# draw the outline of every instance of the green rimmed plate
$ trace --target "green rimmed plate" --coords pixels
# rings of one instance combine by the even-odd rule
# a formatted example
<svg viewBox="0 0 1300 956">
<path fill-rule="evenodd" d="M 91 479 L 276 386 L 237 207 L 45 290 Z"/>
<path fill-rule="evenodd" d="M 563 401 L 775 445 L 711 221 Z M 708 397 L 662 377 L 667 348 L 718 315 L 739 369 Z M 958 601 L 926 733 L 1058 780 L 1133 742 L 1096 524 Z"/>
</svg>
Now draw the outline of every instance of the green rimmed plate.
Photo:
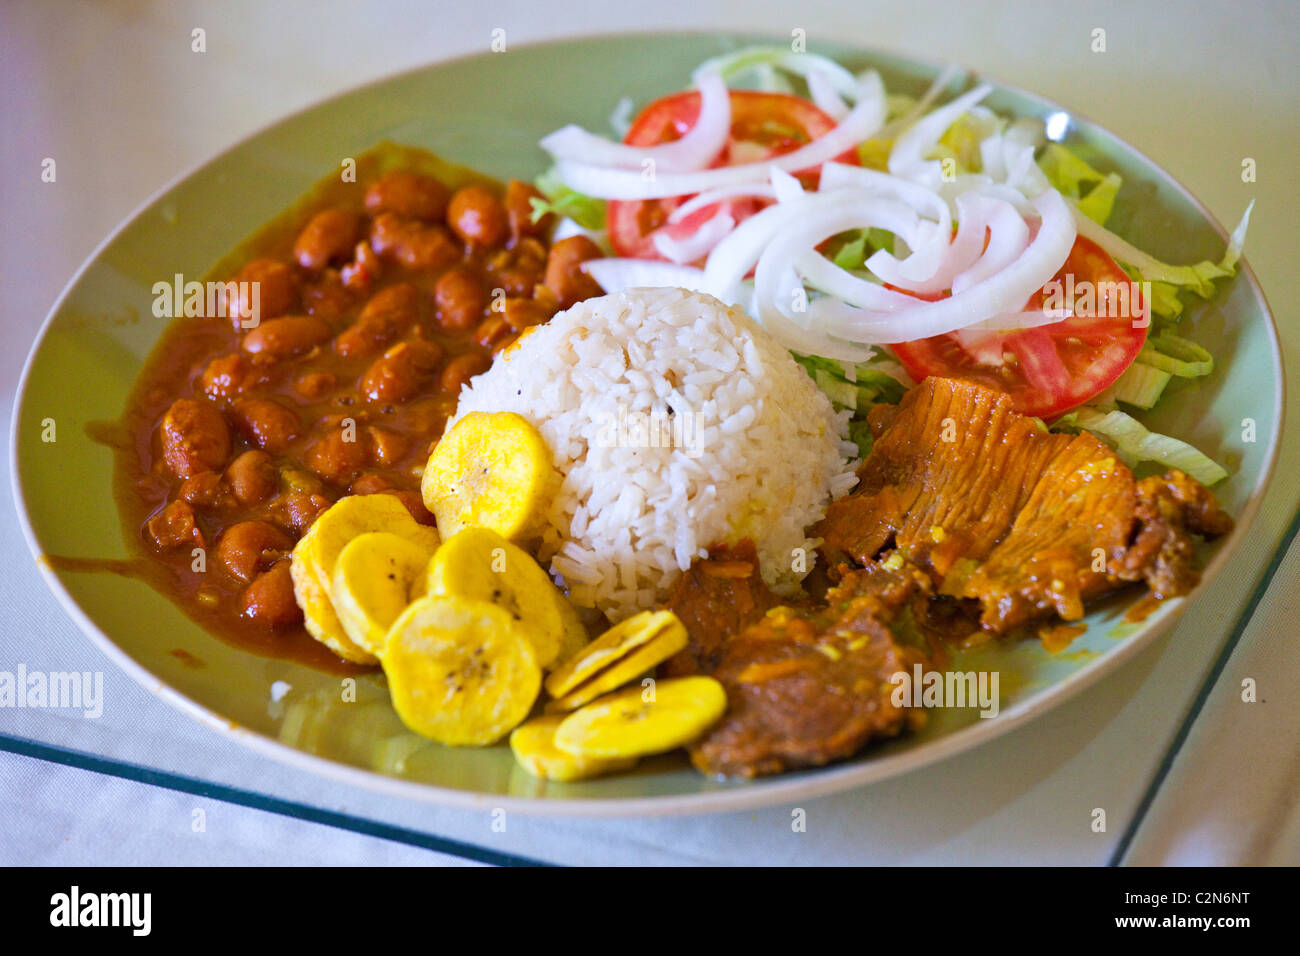
<svg viewBox="0 0 1300 956">
<path fill-rule="evenodd" d="M 536 139 L 568 121 L 600 130 L 621 95 L 641 103 L 679 88 L 701 59 L 753 42 L 755 38 L 690 35 L 635 35 L 567 41 L 440 64 L 373 84 L 288 118 L 228 151 L 160 193 L 104 243 L 71 283 L 47 320 L 29 360 L 15 409 L 13 459 L 17 504 L 36 554 L 105 559 L 132 558 L 112 497 L 113 453 L 87 436 L 86 426 L 119 415 L 142 364 L 163 329 L 151 316 L 152 283 L 177 273 L 199 276 L 343 161 L 386 139 L 416 146 L 499 178 L 532 176 L 545 164 Z M 721 810 L 809 797 L 887 777 L 958 752 L 1031 719 L 1125 661 L 1169 627 L 1196 596 L 1163 604 L 1141 623 L 1125 621 L 1132 596 L 1093 609 L 1086 632 L 1061 654 L 1049 655 L 1036 642 L 980 647 L 957 662 L 962 668 L 998 670 L 1002 695 L 999 717 L 981 721 L 973 711 L 938 711 L 925 730 L 833 767 L 750 783 L 707 780 L 673 757 L 644 762 L 633 774 L 568 785 L 541 783 L 516 768 L 508 749 L 450 750 L 427 743 L 401 728 L 377 679 L 360 678 L 354 701 L 344 701 L 339 678 L 234 648 L 205 633 L 166 598 L 129 576 L 53 569 L 41 564 L 52 588 L 88 635 L 141 684 L 209 724 L 280 760 L 398 794 L 458 805 L 597 815 Z M 1190 439 L 1235 472 L 1216 492 L 1239 521 L 1234 534 L 1208 551 L 1207 582 L 1223 567 L 1248 529 L 1268 479 L 1282 426 L 1282 379 L 1277 339 L 1266 304 L 1247 266 L 1238 277 L 1184 320 L 1219 359 L 1216 371 L 1146 418 L 1152 428 Z M 1008 114 L 1057 117 L 1080 152 L 1125 176 L 1112 227 L 1163 260 L 1218 258 L 1225 233 L 1190 195 L 1146 158 L 1102 129 L 1030 94 L 1000 85 L 988 105 Z M 919 92 L 938 71 L 933 64 L 863 50 L 819 47 L 854 69 L 878 67 L 892 91 Z M 56 422 L 58 441 L 41 440 L 45 419 Z"/>
</svg>

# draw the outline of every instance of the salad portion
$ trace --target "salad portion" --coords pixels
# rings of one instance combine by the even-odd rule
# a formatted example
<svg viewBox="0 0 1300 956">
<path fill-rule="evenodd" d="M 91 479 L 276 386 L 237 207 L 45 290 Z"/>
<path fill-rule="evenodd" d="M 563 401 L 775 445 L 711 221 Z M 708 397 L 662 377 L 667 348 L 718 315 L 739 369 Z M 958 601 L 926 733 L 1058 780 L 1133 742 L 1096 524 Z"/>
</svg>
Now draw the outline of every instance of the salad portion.
<svg viewBox="0 0 1300 956">
<path fill-rule="evenodd" d="M 1093 167 L 1063 142 L 1068 124 L 1002 116 L 983 104 L 993 87 L 983 83 L 940 103 L 962 77 L 949 69 L 918 99 L 888 92 L 875 70 L 856 75 L 826 57 L 782 49 L 752 48 L 707 61 L 695 69 L 691 88 L 650 103 L 627 123 L 631 103 L 621 103 L 613 120 L 620 142 L 568 125 L 540 141 L 555 163 L 537 181 L 534 216 L 559 215 L 561 236 L 583 232 L 613 254 L 582 266 L 608 293 L 643 286 L 671 286 L 706 292 L 743 308 L 794 354 L 834 403 L 853 412 L 853 433 L 865 455 L 871 444 L 864 416 L 873 403 L 897 401 L 904 388 L 931 376 L 965 379 L 1009 395 L 1017 411 L 1041 419 L 1054 430 L 1088 430 L 1104 438 L 1131 464 L 1151 460 L 1213 485 L 1228 473 L 1184 441 L 1150 432 L 1128 412 L 1153 408 L 1173 379 L 1209 375 L 1214 357 L 1178 330 L 1190 296 L 1209 299 L 1216 281 L 1234 275 L 1250 218 L 1247 208 L 1220 261 L 1178 265 L 1161 262 L 1106 228 L 1123 179 Z"/>
</svg>

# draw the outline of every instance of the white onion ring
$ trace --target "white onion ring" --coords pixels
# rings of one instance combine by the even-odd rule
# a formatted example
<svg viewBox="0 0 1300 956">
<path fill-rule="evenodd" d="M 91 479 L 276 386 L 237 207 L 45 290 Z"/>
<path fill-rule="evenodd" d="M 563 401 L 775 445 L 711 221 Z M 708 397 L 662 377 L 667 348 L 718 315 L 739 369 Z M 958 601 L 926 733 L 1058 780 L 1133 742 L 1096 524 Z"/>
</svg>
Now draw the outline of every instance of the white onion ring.
<svg viewBox="0 0 1300 956">
<path fill-rule="evenodd" d="M 824 135 L 796 150 L 760 162 L 689 172 L 660 174 L 656 165 L 655 175 L 646 178 L 640 170 L 605 166 L 563 158 L 557 160 L 555 172 L 562 183 L 591 197 L 620 200 L 644 200 L 687 195 L 734 184 L 760 181 L 767 178 L 772 167 L 789 172 L 815 168 L 849 150 L 876 132 L 882 125 L 885 113 L 884 88 L 877 73 L 870 72 L 861 83 L 862 97 L 841 123 Z"/>
<path fill-rule="evenodd" d="M 637 176 L 648 159 L 656 171 L 683 173 L 705 169 L 722 150 L 730 134 L 731 118 L 730 96 L 722 76 L 706 70 L 696 77 L 701 99 L 700 113 L 692 127 L 679 139 L 662 145 L 641 147 L 616 143 L 574 125 L 565 126 L 542 139 L 539 145 L 557 159 L 637 171 Z"/>
<path fill-rule="evenodd" d="M 692 213 L 726 199 L 742 197 L 752 197 L 776 200 L 777 196 L 772 185 L 760 183 L 750 184 L 746 183 L 709 190 L 701 193 L 674 209 L 666 221 L 670 224 L 680 222 Z"/>
<path fill-rule="evenodd" d="M 959 294 L 1007 268 L 1026 251 L 1029 241 L 1029 226 L 1014 207 L 1002 201 L 985 197 L 974 197 L 981 208 L 981 216 L 989 230 L 987 247 L 975 263 L 952 279 L 951 290 L 954 296 Z"/>
<path fill-rule="evenodd" d="M 695 233 L 683 239 L 676 239 L 663 229 L 657 230 L 652 237 L 652 241 L 657 251 L 672 262 L 678 264 L 683 264 L 695 261 L 707 255 L 736 225 L 736 220 L 725 212 L 719 212 L 698 227 Z"/>
<path fill-rule="evenodd" d="M 845 306 L 820 305 L 831 300 L 818 300 L 820 318 L 827 333 L 855 342 L 888 344 L 940 335 L 983 321 L 1001 313 L 1017 311 L 1058 272 L 1068 256 L 1076 235 L 1074 220 L 1069 206 L 1056 190 L 1048 190 L 1036 197 L 1034 204 L 1042 219 L 1038 233 L 1020 258 L 1000 272 L 977 283 L 963 293 L 933 302 L 923 302 L 914 309 L 893 314 L 870 313 Z"/>
<path fill-rule="evenodd" d="M 849 112 L 849 107 L 836 89 L 834 83 L 823 69 L 813 69 L 807 72 L 806 79 L 810 96 L 815 105 L 834 120 L 841 121 Z"/>
<path fill-rule="evenodd" d="M 888 167 L 891 174 L 908 178 L 938 178 L 939 162 L 925 160 L 924 156 L 932 150 L 947 129 L 973 106 L 989 94 L 993 88 L 988 84 L 982 84 L 923 117 L 907 129 L 896 139 L 889 158 Z"/>
</svg>

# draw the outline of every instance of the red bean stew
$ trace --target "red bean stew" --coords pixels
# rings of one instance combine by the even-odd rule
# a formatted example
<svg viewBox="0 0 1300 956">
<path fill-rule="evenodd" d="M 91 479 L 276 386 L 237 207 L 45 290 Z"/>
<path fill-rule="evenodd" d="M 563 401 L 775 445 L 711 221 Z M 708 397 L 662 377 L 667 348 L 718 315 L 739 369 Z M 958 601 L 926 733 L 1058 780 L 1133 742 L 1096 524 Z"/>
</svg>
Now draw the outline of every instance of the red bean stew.
<svg viewBox="0 0 1300 956">
<path fill-rule="evenodd" d="M 124 418 L 131 439 L 119 461 L 119 500 L 131 535 L 139 534 L 155 583 L 203 626 L 238 646 L 336 671 L 345 666 L 303 631 L 289 573 L 289 552 L 318 516 L 343 494 L 387 493 L 398 497 L 419 522 L 434 523 L 419 495 L 420 473 L 464 386 L 525 330 L 600 289 L 578 266 L 601 252 L 583 236 L 547 243 L 548 222 L 531 222 L 533 187 L 517 180 L 500 186 L 420 151 L 387 145 L 357 160 L 355 183 L 332 177 L 217 267 L 210 279 L 258 282 L 261 322 L 242 329 L 240 314 L 175 320 L 145 366 Z"/>
</svg>

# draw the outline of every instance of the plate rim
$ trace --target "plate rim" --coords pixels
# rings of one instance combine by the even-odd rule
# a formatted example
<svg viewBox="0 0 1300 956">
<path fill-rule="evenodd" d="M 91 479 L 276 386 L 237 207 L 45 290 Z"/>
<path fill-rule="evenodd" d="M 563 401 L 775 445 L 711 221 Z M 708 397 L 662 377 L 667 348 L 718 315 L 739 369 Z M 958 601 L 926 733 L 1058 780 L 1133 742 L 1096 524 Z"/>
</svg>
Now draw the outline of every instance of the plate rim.
<svg viewBox="0 0 1300 956">
<path fill-rule="evenodd" d="M 643 797 L 522 797 L 453 788 L 395 777 L 303 751 L 232 722 L 164 682 L 113 641 L 78 604 L 44 556 L 28 513 L 19 466 L 19 428 L 26 405 L 33 365 L 55 319 L 75 288 L 106 248 L 176 187 L 277 126 L 350 96 L 436 68 L 498 55 L 482 51 L 438 59 L 357 84 L 278 116 L 205 159 L 183 170 L 143 200 L 93 249 L 61 290 L 38 329 L 21 370 L 10 421 L 9 458 L 13 499 L 20 529 L 47 586 L 82 633 L 137 684 L 187 716 L 258 753 L 291 767 L 371 791 L 459 809 L 500 808 L 525 815 L 599 818 L 644 817 L 730 812 L 782 803 L 791 798 L 815 798 L 897 777 L 997 739 L 1078 695 L 1167 634 L 1195 600 L 1216 580 L 1253 525 L 1274 478 L 1285 428 L 1287 382 L 1276 317 L 1246 255 L 1239 260 L 1237 281 L 1244 279 L 1261 307 L 1270 341 L 1273 377 L 1277 386 L 1273 412 L 1277 425 L 1266 448 L 1265 465 L 1230 534 L 1204 569 L 1195 592 L 1162 604 L 1150 618 L 1109 652 L 1002 712 L 993 721 L 972 723 L 914 750 L 801 771 L 793 775 L 761 778 L 727 789 L 689 794 Z M 1161 175 L 1226 242 L 1230 234 L 1204 204 L 1165 167 L 1090 116 L 962 63 L 963 81 L 986 81 L 1046 108 L 1058 110 L 1102 132 Z M 519 45 L 515 48 L 539 49 L 617 38 L 725 37 L 745 43 L 777 42 L 773 36 L 756 33 L 726 33 L 701 29 L 624 31 L 572 35 Z M 874 45 L 837 43 L 866 57 L 900 60 L 937 73 L 951 63 Z"/>
</svg>

